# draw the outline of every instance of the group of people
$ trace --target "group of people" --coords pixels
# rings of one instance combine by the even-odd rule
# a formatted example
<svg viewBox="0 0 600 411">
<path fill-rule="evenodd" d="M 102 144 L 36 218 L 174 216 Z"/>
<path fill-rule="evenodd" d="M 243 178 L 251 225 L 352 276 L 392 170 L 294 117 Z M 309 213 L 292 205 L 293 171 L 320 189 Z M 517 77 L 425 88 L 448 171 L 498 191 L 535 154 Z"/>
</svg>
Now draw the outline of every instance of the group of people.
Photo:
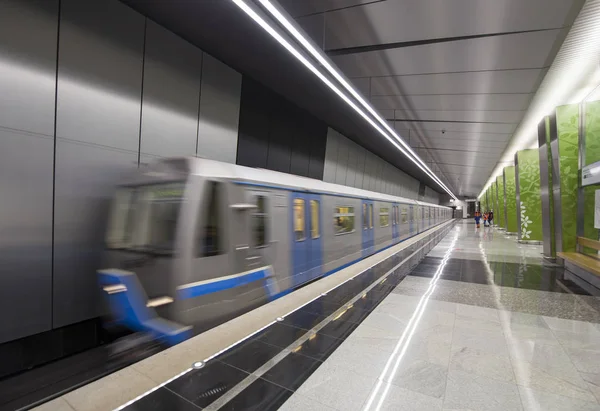
<svg viewBox="0 0 600 411">
<path fill-rule="evenodd" d="M 493 214 L 493 210 L 491 210 L 486 212 L 482 215 L 481 211 L 476 211 L 474 216 L 477 227 L 478 228 L 480 228 L 480 221 L 483 217 L 484 224 L 484 227 L 491 226 L 493 225 L 493 220 L 494 216 Z"/>
</svg>

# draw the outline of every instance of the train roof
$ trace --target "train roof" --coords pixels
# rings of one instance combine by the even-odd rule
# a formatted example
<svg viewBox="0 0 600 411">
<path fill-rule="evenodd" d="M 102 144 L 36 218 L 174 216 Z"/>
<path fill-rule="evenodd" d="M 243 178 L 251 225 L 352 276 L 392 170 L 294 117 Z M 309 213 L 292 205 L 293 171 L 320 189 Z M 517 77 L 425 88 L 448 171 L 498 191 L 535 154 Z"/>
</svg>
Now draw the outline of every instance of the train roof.
<svg viewBox="0 0 600 411">
<path fill-rule="evenodd" d="M 180 171 L 196 175 L 229 179 L 242 183 L 247 183 L 252 185 L 308 191 L 354 197 L 366 198 L 375 200 L 413 204 L 426 205 L 442 208 L 449 208 L 444 206 L 366 190 L 330 183 L 315 179 L 270 170 L 248 167 L 201 158 L 193 157 L 186 157 L 161 160 L 157 161 L 156 165 L 167 162 L 172 167 L 177 167 Z"/>
</svg>

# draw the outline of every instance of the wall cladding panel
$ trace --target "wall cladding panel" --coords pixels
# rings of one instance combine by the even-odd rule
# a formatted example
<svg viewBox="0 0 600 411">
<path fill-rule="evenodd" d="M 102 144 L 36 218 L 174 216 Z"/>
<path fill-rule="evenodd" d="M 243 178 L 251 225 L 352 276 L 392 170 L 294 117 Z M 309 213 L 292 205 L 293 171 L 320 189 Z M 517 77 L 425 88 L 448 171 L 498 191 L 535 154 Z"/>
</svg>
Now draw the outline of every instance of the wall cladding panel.
<svg viewBox="0 0 600 411">
<path fill-rule="evenodd" d="M 337 161 L 337 154 L 339 139 L 336 131 L 328 127 L 327 136 L 327 141 L 325 155 L 325 160 L 323 176 L 323 181 L 328 182 L 335 183 L 335 177 Z"/>
<path fill-rule="evenodd" d="M 237 154 L 241 91 L 242 87 L 242 77 L 239 73 L 207 54 L 204 55 L 202 66 L 202 81 L 200 103 L 200 112 L 198 130 L 198 156 L 231 163 L 235 163 Z"/>
<path fill-rule="evenodd" d="M 137 166 L 137 153 L 114 149 L 99 147 L 81 143 L 58 140 L 56 150 L 55 234 L 54 297 L 54 327 L 59 327 L 100 315 L 97 302 L 99 297 L 97 284 L 96 271 L 101 265 L 105 227 L 109 204 L 115 182 L 128 171 L 134 170 Z"/>
<path fill-rule="evenodd" d="M 8 129 L 21 130 L 52 136 L 54 125 L 55 74 L 56 64 L 56 45 L 58 21 L 58 0 L 40 0 L 36 1 L 2 0 L 0 4 L 0 126 Z"/>
<path fill-rule="evenodd" d="M 242 95 L 240 109 L 239 132 L 238 137 L 237 164 L 252 167 L 267 168 L 267 160 L 269 144 L 269 133 L 270 111 L 268 107 L 268 103 L 270 95 L 267 89 L 252 81 L 244 80 L 242 86 Z"/>
<path fill-rule="evenodd" d="M 52 195 L 53 139 L 49 137 L 32 136 L 23 132 L 0 129 L 0 195 L 2 202 L 0 209 L 0 288 L 0 309 L 3 314 L 0 318 L 0 343 L 51 329 L 52 232 Z"/>
<path fill-rule="evenodd" d="M 336 169 L 329 166 L 335 164 L 329 160 L 330 156 L 337 155 L 337 147 L 332 146 L 326 153 L 326 135 L 328 131 L 327 126 L 311 115 L 260 84 L 244 76 L 242 87 L 241 99 L 237 164 L 253 167 L 258 167 L 320 179 L 324 176 L 335 178 Z"/>
<path fill-rule="evenodd" d="M 48 0 L 31 1 L 7 0 L 0 2 L 0 195 L 1 201 L 0 214 L 0 310 L 3 314 L 0 319 L 0 343 L 49 330 L 51 326 L 52 233 L 52 189 L 54 114 L 58 18 L 58 1 Z M 6 365 L 2 363 L 0 370 L 0 376 Z"/>
<path fill-rule="evenodd" d="M 144 34 L 144 17 L 118 1 L 96 2 L 84 2 L 76 0 L 62 0 L 59 58 L 57 133 L 58 137 L 138 152 L 139 136 Z"/>
<path fill-rule="evenodd" d="M 202 66 L 202 52 L 182 39 L 151 21 L 147 21 L 144 64 L 141 136 L 141 153 L 166 157 L 196 154 L 196 147 L 200 90 L 200 81 Z"/>
<path fill-rule="evenodd" d="M 338 142 L 338 151 L 335 182 L 337 184 L 346 185 L 346 176 L 348 165 L 348 140 L 342 137 Z"/>
<path fill-rule="evenodd" d="M 327 128 L 326 124 L 312 117 L 306 124 L 310 125 L 307 130 L 308 136 L 305 136 L 311 140 L 311 145 L 308 177 L 318 179 L 323 179 L 324 173 L 324 167 L 326 147 L 327 137 Z M 305 117 L 309 115 L 305 113 Z"/>
<path fill-rule="evenodd" d="M 136 168 L 139 144 L 144 33 L 144 17 L 117 1 L 97 3 L 63 0 L 61 8 L 61 28 L 59 50 L 56 133 L 55 204 L 53 311 L 53 326 L 58 327 L 98 316 L 96 276 L 95 271 L 99 267 L 103 241 L 106 207 L 120 171 Z"/>
<path fill-rule="evenodd" d="M 348 153 L 348 166 L 346 180 L 346 185 L 351 187 L 355 187 L 356 172 L 357 164 L 357 156 L 358 146 L 353 142 L 349 140 Z"/>
</svg>

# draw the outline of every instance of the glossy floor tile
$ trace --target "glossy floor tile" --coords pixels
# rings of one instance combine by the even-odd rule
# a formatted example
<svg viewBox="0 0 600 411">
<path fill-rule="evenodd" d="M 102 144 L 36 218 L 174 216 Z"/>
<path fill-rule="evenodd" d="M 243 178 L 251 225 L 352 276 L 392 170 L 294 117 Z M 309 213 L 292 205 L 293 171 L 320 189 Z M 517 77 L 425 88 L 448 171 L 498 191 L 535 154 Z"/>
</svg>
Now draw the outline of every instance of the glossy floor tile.
<svg viewBox="0 0 600 411">
<path fill-rule="evenodd" d="M 561 284 L 559 267 L 543 266 L 539 247 L 518 245 L 513 238 L 490 232 L 483 234 L 472 231 L 468 224 L 459 224 L 382 300 L 365 308 L 367 316 L 352 327 L 346 325 L 329 334 L 345 340 L 289 399 L 290 408 L 310 398 L 314 409 L 413 410 L 599 410 L 600 390 L 600 320 L 598 299 L 568 284 Z M 367 396 L 358 384 L 373 386 Z"/>
</svg>

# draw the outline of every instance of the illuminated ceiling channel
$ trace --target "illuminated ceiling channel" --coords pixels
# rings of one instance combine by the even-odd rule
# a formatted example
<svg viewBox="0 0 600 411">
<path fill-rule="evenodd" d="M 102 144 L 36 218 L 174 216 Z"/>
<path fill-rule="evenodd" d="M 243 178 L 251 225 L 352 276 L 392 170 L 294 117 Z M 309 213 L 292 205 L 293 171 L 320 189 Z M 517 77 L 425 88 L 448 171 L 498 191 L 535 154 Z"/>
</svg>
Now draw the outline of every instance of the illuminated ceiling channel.
<svg viewBox="0 0 600 411">
<path fill-rule="evenodd" d="M 478 196 L 479 199 L 502 172 L 503 168 L 514 164 L 515 153 L 520 150 L 538 147 L 537 125 L 559 105 L 572 104 L 600 98 L 600 69 L 599 65 L 600 47 L 600 0 L 587 0 L 581 10 L 534 97 L 525 115 L 487 182 Z"/>
<path fill-rule="evenodd" d="M 330 62 L 320 49 L 312 44 L 280 10 L 270 0 L 258 0 L 264 9 L 274 17 L 304 49 L 300 50 L 282 36 L 275 27 L 266 20 L 255 6 L 247 3 L 243 0 L 232 0 L 236 5 L 258 24 L 290 53 L 342 99 L 347 104 L 369 123 L 374 129 L 391 143 L 402 153 L 430 177 L 445 191 L 453 198 L 458 199 L 454 194 L 399 135 L 395 132 L 381 116 L 344 77 Z M 337 85 L 324 74 L 302 52 L 307 52 L 334 78 Z M 344 93 L 338 85 L 348 92 L 354 99 Z"/>
</svg>

